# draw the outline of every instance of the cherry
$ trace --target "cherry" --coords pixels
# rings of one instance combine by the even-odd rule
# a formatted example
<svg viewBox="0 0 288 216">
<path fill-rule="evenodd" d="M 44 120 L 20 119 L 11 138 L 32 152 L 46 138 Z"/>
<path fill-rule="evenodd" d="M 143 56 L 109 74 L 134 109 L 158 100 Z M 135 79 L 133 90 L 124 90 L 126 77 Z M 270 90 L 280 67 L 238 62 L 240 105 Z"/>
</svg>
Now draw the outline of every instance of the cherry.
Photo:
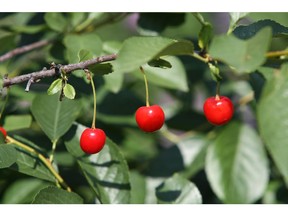
<svg viewBox="0 0 288 216">
<path fill-rule="evenodd" d="M 94 154 L 100 152 L 104 146 L 106 141 L 106 136 L 105 132 L 101 129 L 97 128 L 86 128 L 82 133 L 80 139 L 80 146 L 83 151 L 88 154 Z"/>
<path fill-rule="evenodd" d="M 5 140 L 7 135 L 7 134 L 6 130 L 2 127 L 0 127 L 0 133 L 1 131 L 4 137 Z"/>
<path fill-rule="evenodd" d="M 229 98 L 224 96 L 215 96 L 217 97 L 213 97 L 207 98 L 203 106 L 204 113 L 208 121 L 212 124 L 217 125 L 221 125 L 225 124 L 230 121 L 233 115 L 234 109 L 233 104 Z"/>
<path fill-rule="evenodd" d="M 163 126 L 165 119 L 165 115 L 161 107 L 157 105 L 153 105 L 151 106 L 143 106 L 138 108 L 135 114 L 136 121 L 138 125 L 139 128 L 145 132 L 153 132 L 158 130 Z"/>
</svg>

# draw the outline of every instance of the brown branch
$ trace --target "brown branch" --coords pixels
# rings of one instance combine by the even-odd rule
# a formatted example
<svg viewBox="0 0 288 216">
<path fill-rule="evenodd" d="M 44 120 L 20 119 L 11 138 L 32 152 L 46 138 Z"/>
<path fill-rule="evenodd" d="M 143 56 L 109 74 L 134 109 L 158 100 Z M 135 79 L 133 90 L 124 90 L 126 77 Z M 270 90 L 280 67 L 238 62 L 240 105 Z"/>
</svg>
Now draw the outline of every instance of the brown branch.
<svg viewBox="0 0 288 216">
<path fill-rule="evenodd" d="M 26 45 L 22 47 L 17 48 L 8 52 L 1 56 L 0 57 L 0 62 L 6 61 L 7 60 L 15 56 L 32 50 L 38 48 L 48 45 L 48 44 L 52 42 L 48 40 L 43 40 L 27 45 Z"/>
<path fill-rule="evenodd" d="M 56 76 L 57 74 L 58 69 L 54 68 L 52 69 L 48 69 L 48 71 L 45 67 L 43 70 L 22 75 L 14 77 L 15 78 L 4 78 L 3 83 L 3 87 L 8 87 L 12 85 L 21 83 L 27 81 L 31 83 L 36 82 L 41 79 L 43 78 Z M 115 60 L 117 56 L 116 54 L 110 54 L 112 55 L 103 56 L 95 58 L 81 62 L 73 64 L 64 65 L 60 67 L 60 71 L 64 71 L 67 75 L 73 71 L 80 69 L 84 69 L 92 65 L 96 64 L 113 60 Z"/>
</svg>

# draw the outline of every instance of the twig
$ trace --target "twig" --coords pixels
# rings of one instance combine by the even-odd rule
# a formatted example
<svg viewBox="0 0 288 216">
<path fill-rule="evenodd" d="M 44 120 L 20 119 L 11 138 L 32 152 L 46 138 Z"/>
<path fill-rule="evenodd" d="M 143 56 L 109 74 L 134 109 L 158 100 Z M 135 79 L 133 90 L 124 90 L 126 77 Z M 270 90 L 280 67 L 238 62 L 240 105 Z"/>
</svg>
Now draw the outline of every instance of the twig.
<svg viewBox="0 0 288 216">
<path fill-rule="evenodd" d="M 15 56 L 32 50 L 38 48 L 48 45 L 48 44 L 52 42 L 48 40 L 43 40 L 21 47 L 17 48 L 8 52 L 0 57 L 0 62 L 6 61 L 7 60 Z"/>
<path fill-rule="evenodd" d="M 45 70 L 46 69 L 39 71 L 30 73 L 14 77 L 15 78 L 5 78 L 3 81 L 3 87 L 8 87 L 12 85 L 21 83 L 27 81 L 32 77 L 34 81 L 37 80 L 44 78 L 49 77 L 57 76 L 57 69 L 55 68 L 51 68 L 53 69 Z M 114 60 L 116 59 L 117 55 L 115 54 L 110 54 L 112 55 L 103 56 L 95 58 L 81 62 L 73 64 L 63 65 L 61 66 L 60 71 L 62 71 L 68 74 L 75 70 L 84 69 L 92 65 L 109 61 Z"/>
</svg>

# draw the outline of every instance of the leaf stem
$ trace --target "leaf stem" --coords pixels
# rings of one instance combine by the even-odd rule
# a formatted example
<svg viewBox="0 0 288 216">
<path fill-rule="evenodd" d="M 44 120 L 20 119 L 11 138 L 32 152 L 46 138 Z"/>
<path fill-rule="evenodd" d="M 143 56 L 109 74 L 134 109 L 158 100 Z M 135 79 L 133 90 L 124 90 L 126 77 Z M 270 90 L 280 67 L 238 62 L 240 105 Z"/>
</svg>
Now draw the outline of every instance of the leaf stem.
<svg viewBox="0 0 288 216">
<path fill-rule="evenodd" d="M 207 25 L 207 22 L 204 20 L 203 16 L 199 13 L 192 13 L 194 17 L 198 20 L 201 25 L 203 26 Z"/>
<path fill-rule="evenodd" d="M 205 63 L 208 63 L 210 61 L 209 58 L 205 58 L 201 56 L 196 52 L 195 51 L 190 55 L 193 57 Z"/>
<path fill-rule="evenodd" d="M 140 66 L 140 69 L 143 74 L 144 78 L 145 85 L 146 97 L 146 106 L 149 107 L 150 106 L 149 101 L 149 96 L 148 83 L 146 75 L 142 66 Z"/>
<path fill-rule="evenodd" d="M 31 153 L 36 155 L 39 159 L 49 170 L 54 176 L 55 177 L 57 181 L 56 183 L 57 185 L 57 182 L 65 189 L 70 192 L 71 192 L 71 189 L 63 179 L 56 171 L 53 167 L 50 161 L 41 154 L 34 149 L 26 145 L 25 144 L 18 141 L 9 136 L 7 136 L 7 144 L 14 144 L 26 150 Z"/>
</svg>

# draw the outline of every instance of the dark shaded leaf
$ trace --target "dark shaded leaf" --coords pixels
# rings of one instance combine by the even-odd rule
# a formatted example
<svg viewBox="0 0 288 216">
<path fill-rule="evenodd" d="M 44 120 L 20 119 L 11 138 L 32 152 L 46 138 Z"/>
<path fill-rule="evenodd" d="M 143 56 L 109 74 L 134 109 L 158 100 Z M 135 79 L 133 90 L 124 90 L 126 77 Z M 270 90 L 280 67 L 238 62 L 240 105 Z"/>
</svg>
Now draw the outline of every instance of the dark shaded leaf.
<svg viewBox="0 0 288 216">
<path fill-rule="evenodd" d="M 14 147 L 15 146 L 4 144 L 0 144 L 0 169 L 9 167 L 16 162 L 17 158 L 17 153 Z"/>
</svg>

